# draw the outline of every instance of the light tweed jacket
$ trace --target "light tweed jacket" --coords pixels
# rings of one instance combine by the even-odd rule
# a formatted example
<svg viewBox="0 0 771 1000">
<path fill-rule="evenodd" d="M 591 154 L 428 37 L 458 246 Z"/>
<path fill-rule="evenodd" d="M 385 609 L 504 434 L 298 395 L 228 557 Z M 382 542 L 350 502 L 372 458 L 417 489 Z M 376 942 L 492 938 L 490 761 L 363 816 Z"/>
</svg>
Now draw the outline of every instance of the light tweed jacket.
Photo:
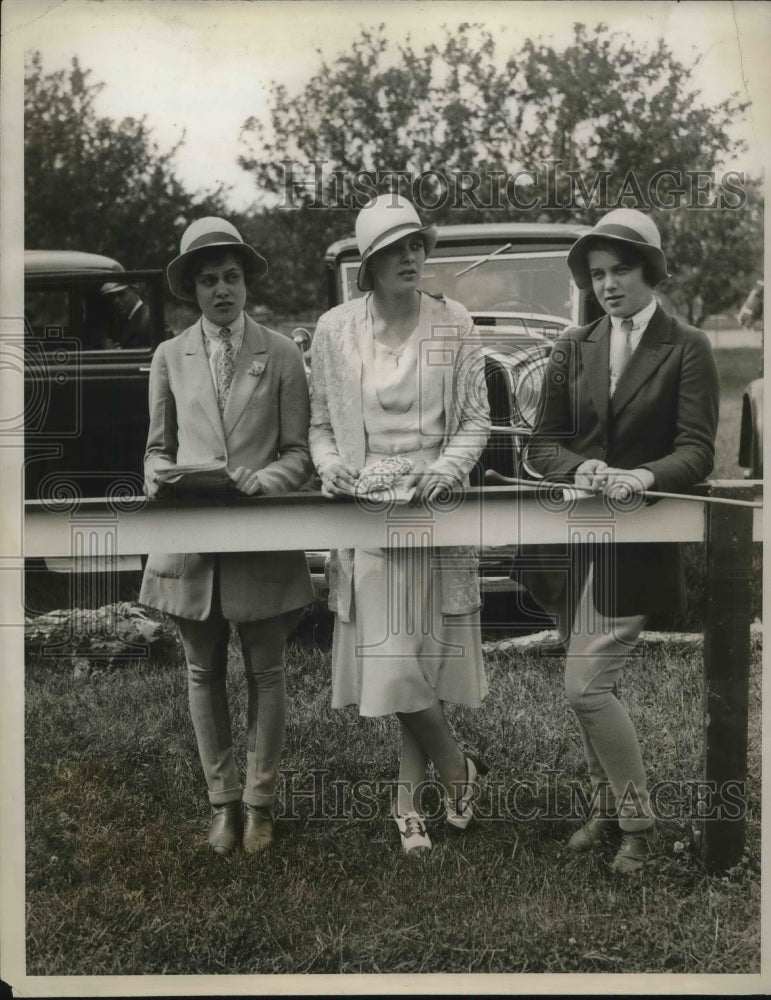
<svg viewBox="0 0 771 1000">
<path fill-rule="evenodd" d="M 312 346 L 310 451 L 318 472 L 322 474 L 329 463 L 338 459 L 360 468 L 365 464 L 366 444 L 362 398 L 362 356 L 360 346 L 366 333 L 368 295 L 333 308 L 319 318 Z M 445 429 L 439 457 L 426 471 L 450 475 L 467 485 L 469 474 L 486 443 L 491 425 L 484 372 L 484 359 L 471 317 L 460 302 L 424 294 L 422 318 L 427 318 L 432 340 L 421 345 L 421 359 L 442 372 L 445 421 Z M 442 571 L 443 613 L 466 614 L 480 607 L 477 552 L 466 547 L 449 547 L 442 549 L 446 567 Z M 330 565 L 330 607 L 345 622 L 353 619 L 352 587 L 353 549 L 333 552 Z"/>
<path fill-rule="evenodd" d="M 246 318 L 244 335 L 224 413 L 220 415 L 200 320 L 178 336 L 159 345 L 152 360 L 149 385 L 150 423 L 145 461 L 146 473 L 165 463 L 194 464 L 224 460 L 232 471 L 240 466 L 258 471 L 263 493 L 275 495 L 298 489 L 310 475 L 311 463 L 307 442 L 309 411 L 308 389 L 300 353 L 289 339 Z M 303 552 L 249 552 L 152 554 L 148 557 L 139 602 L 185 619 L 204 620 L 210 615 L 215 577 L 215 565 L 219 559 L 220 606 L 226 619 L 242 622 L 273 617 L 311 602 L 314 594 Z"/>
</svg>

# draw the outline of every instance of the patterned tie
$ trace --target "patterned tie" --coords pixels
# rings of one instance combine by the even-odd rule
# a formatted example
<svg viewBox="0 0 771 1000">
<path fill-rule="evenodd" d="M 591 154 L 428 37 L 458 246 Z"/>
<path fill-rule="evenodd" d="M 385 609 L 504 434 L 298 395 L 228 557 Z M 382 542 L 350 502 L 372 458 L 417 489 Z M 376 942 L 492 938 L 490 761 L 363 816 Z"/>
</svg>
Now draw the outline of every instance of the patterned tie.
<svg viewBox="0 0 771 1000">
<path fill-rule="evenodd" d="M 619 380 L 632 355 L 631 335 L 633 327 L 633 319 L 625 318 L 620 325 L 621 329 L 617 336 L 612 339 L 615 347 L 611 363 L 611 376 L 610 395 L 613 395 Z"/>
<path fill-rule="evenodd" d="M 220 329 L 221 345 L 216 367 L 218 400 L 220 412 L 224 413 L 225 405 L 234 374 L 234 363 L 232 338 L 232 331 L 227 326 Z"/>
</svg>

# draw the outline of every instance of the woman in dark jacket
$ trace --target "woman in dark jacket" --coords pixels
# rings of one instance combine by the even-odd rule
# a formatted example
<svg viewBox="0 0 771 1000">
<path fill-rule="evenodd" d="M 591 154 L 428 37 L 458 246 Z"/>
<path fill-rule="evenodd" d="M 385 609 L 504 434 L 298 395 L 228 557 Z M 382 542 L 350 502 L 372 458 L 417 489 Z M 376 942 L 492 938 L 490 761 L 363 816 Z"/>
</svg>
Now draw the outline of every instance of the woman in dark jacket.
<svg viewBox="0 0 771 1000">
<path fill-rule="evenodd" d="M 646 215 L 631 209 L 611 211 L 573 245 L 567 261 L 579 289 L 592 289 L 607 316 L 587 326 L 566 331 L 554 347 L 546 374 L 544 408 L 529 450 L 529 462 L 540 475 L 600 491 L 611 497 L 632 497 L 649 489 L 677 493 L 704 479 L 712 470 L 718 413 L 718 374 L 707 335 L 674 319 L 658 305 L 652 289 L 668 276 L 658 228 Z M 637 871 L 657 845 L 658 836 L 650 805 L 641 752 L 633 724 L 617 696 L 616 683 L 626 659 L 634 650 L 648 613 L 676 609 L 682 600 L 683 584 L 677 544 L 573 545 L 567 568 L 526 573 L 525 580 L 538 602 L 556 617 L 567 652 L 565 679 L 567 697 L 577 716 L 592 784 L 592 814 L 568 842 L 571 850 L 584 851 L 623 833 L 612 869 L 624 873 Z"/>
</svg>

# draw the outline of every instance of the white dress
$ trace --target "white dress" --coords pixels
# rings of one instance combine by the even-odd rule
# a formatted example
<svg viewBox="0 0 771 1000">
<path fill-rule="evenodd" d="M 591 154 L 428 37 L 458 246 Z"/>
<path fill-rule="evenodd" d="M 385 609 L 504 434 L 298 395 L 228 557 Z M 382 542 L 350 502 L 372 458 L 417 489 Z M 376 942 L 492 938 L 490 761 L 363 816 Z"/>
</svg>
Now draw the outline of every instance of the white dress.
<svg viewBox="0 0 771 1000">
<path fill-rule="evenodd" d="M 389 549 L 356 549 L 354 554 L 352 622 L 336 621 L 332 660 L 332 706 L 338 708 L 357 703 L 361 715 L 372 716 L 427 709 L 438 699 L 478 708 L 488 691 L 483 663 L 478 610 L 468 615 L 442 615 L 442 586 L 447 584 L 447 570 L 437 572 L 436 549 L 407 546 Z M 439 455 L 444 428 L 444 410 L 441 373 L 432 373 L 430 364 L 419 364 L 420 342 L 431 334 L 421 321 L 401 349 L 393 350 L 375 341 L 370 316 L 362 349 L 363 365 L 362 394 L 367 445 L 365 468 L 388 455 L 406 455 L 418 467 L 430 465 Z"/>
</svg>

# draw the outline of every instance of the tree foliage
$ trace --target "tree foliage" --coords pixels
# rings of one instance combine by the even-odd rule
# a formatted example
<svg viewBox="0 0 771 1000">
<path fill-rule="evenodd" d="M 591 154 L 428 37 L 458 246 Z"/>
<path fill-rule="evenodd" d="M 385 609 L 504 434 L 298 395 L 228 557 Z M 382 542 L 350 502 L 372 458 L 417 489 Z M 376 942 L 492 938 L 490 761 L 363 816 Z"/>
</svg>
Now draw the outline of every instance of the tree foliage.
<svg viewBox="0 0 771 1000">
<path fill-rule="evenodd" d="M 27 246 L 93 250 L 117 257 L 127 267 L 163 266 L 176 253 L 181 229 L 192 216 L 227 214 L 270 260 L 270 271 L 260 288 L 260 298 L 279 313 L 313 313 L 326 306 L 324 253 L 329 244 L 352 233 L 356 212 L 372 193 L 399 187 L 415 199 L 427 220 L 442 222 L 525 220 L 592 223 L 609 208 L 624 206 L 650 211 L 662 231 L 672 278 L 666 290 L 670 299 L 693 323 L 738 304 L 762 263 L 762 198 L 759 183 L 734 179 L 732 198 L 721 188 L 720 171 L 742 147 L 732 138 L 731 124 L 747 107 L 734 94 L 714 105 L 704 104 L 693 83 L 694 67 L 684 65 L 661 43 L 645 52 L 630 36 L 575 24 L 570 44 L 559 50 L 544 40 L 525 40 L 515 47 L 478 25 L 465 24 L 431 42 L 389 42 L 384 27 L 363 31 L 349 49 L 322 65 L 296 93 L 279 83 L 271 86 L 268 119 L 250 118 L 243 127 L 241 165 L 254 176 L 257 191 L 272 193 L 279 204 L 235 216 L 227 207 L 227 193 L 220 188 L 196 197 L 175 176 L 176 148 L 160 151 L 145 118 L 118 121 L 98 116 L 94 104 L 103 87 L 74 58 L 69 70 L 45 74 L 39 52 L 28 57 L 25 96 L 25 222 Z"/>
<path fill-rule="evenodd" d="M 325 61 L 299 95 L 292 95 L 284 85 L 272 85 L 269 124 L 252 117 L 243 125 L 249 151 L 240 158 L 241 166 L 254 172 L 260 187 L 281 195 L 286 194 L 287 162 L 325 164 L 324 203 L 361 205 L 354 188 L 354 176 L 361 172 L 407 172 L 413 177 L 439 168 L 447 177 L 485 165 L 487 169 L 503 169 L 511 160 L 523 110 L 513 98 L 511 85 L 495 62 L 495 41 L 488 32 L 463 24 L 455 34 L 446 33 L 443 45 L 429 44 L 422 50 L 415 49 L 408 37 L 402 45 L 392 46 L 381 26 L 373 31 L 363 29 L 359 38 L 331 64 Z M 394 182 L 392 176 L 371 182 L 374 190 L 388 191 Z M 308 189 L 299 198 L 308 206 L 318 199 L 316 190 Z M 448 211 L 442 208 L 434 214 L 438 222 Z M 429 201 L 430 177 L 425 195 Z"/>
<path fill-rule="evenodd" d="M 311 324 L 327 306 L 325 254 L 326 247 L 337 239 L 352 234 L 353 221 L 347 222 L 340 215 L 351 216 L 331 209 L 319 211 L 288 211 L 275 207 L 233 219 L 245 240 L 258 247 L 269 263 L 268 274 L 261 279 L 255 292 L 258 300 L 279 315 L 291 315 Z"/>
<path fill-rule="evenodd" d="M 356 211 L 371 193 L 399 187 L 418 201 L 426 218 L 439 222 L 527 220 L 591 223 L 612 207 L 636 207 L 651 213 L 665 236 L 673 276 L 669 296 L 690 318 L 698 319 L 735 305 L 762 255 L 761 198 L 757 185 L 733 178 L 733 198 L 721 186 L 720 171 L 742 147 L 732 136 L 731 124 L 747 107 L 734 94 L 713 105 L 704 104 L 693 82 L 694 68 L 679 62 L 663 42 L 646 52 L 630 36 L 575 24 L 571 42 L 561 50 L 542 40 L 526 40 L 503 59 L 498 50 L 507 43 L 479 25 L 466 24 L 430 44 L 389 43 L 383 28 L 363 31 L 353 45 L 331 62 L 325 61 L 297 94 L 276 83 L 271 89 L 268 121 L 251 118 L 243 125 L 246 149 L 239 163 L 254 175 L 258 188 L 278 195 L 283 211 L 263 213 L 263 221 L 270 217 L 274 236 L 293 240 L 301 232 L 303 253 L 292 260 L 293 285 L 280 281 L 270 293 L 290 304 L 319 287 L 324 249 L 335 239 L 352 233 Z M 409 182 L 423 176 L 419 190 Z M 314 166 L 320 171 L 321 183 L 315 183 Z"/>
<path fill-rule="evenodd" d="M 601 178 L 610 195 L 623 191 L 626 179 L 629 201 L 642 195 L 641 209 L 653 208 L 677 185 L 671 176 L 660 178 L 657 194 L 650 186 L 663 170 L 684 177 L 685 171 L 714 170 L 727 152 L 740 146 L 731 139 L 729 130 L 734 117 L 746 108 L 732 96 L 712 107 L 703 106 L 692 84 L 693 70 L 677 60 L 661 40 L 652 52 L 643 52 L 631 36 L 610 32 L 601 23 L 590 34 L 584 25 L 575 24 L 572 43 L 559 52 L 545 43 L 527 40 L 510 68 L 521 99 L 529 106 L 528 124 L 520 136 L 519 160 L 526 165 L 550 160 L 560 162 L 556 192 L 542 191 L 544 201 L 570 202 L 571 170 L 581 174 L 587 188 L 594 178 Z M 583 221 L 591 221 L 605 209 L 586 205 Z M 559 214 L 575 209 L 551 209 Z"/>
<path fill-rule="evenodd" d="M 750 181 L 746 186 L 747 202 L 741 210 L 728 209 L 688 210 L 659 213 L 658 219 L 672 279 L 665 286 L 671 301 L 690 323 L 700 327 L 709 316 L 725 312 L 736 313 L 753 286 L 754 279 L 763 274 L 763 200 L 758 181 Z"/>
<path fill-rule="evenodd" d="M 124 266 L 138 268 L 164 266 L 178 250 L 180 230 L 193 215 L 222 214 L 224 192 L 220 189 L 195 198 L 175 177 L 174 158 L 179 145 L 167 152 L 160 152 L 145 118 L 116 120 L 98 116 L 93 105 L 104 85 L 90 82 L 91 71 L 83 69 L 75 57 L 69 70 L 45 74 L 40 53 L 32 52 L 27 59 L 25 81 L 25 243 L 28 248 L 73 249 L 103 253 L 118 259 Z"/>
</svg>

